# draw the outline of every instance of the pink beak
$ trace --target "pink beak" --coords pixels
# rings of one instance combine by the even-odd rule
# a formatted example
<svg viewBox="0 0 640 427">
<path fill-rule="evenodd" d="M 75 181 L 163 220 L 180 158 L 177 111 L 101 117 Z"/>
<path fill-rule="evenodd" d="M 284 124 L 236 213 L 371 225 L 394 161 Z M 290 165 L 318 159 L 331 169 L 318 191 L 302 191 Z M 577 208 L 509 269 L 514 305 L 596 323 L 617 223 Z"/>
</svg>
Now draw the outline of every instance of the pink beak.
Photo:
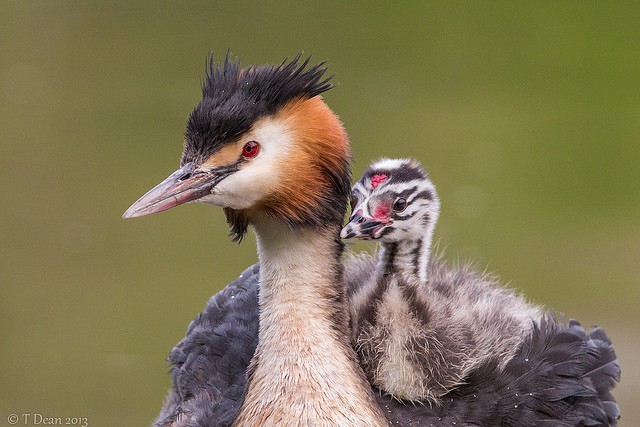
<svg viewBox="0 0 640 427">
<path fill-rule="evenodd" d="M 207 171 L 196 170 L 192 164 L 188 163 L 176 171 L 141 197 L 132 205 L 127 210 L 123 215 L 123 218 L 130 218 L 143 216 L 158 213 L 189 202 L 194 201 L 210 193 L 215 186 L 232 172 L 228 169 Z"/>
</svg>

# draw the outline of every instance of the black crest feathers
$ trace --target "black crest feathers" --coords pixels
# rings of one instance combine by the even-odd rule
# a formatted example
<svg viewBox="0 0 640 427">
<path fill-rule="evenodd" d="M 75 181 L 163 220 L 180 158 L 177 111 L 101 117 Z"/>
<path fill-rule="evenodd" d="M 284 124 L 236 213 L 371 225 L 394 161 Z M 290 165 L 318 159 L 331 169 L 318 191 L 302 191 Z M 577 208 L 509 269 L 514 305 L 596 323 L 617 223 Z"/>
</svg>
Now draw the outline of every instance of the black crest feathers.
<svg viewBox="0 0 640 427">
<path fill-rule="evenodd" d="M 249 130 L 256 120 L 274 113 L 289 102 L 296 99 L 310 99 L 332 88 L 330 80 L 333 76 L 325 77 L 326 68 L 323 62 L 307 68 L 310 58 L 301 62 L 302 52 L 291 61 L 285 60 L 279 65 L 249 66 L 241 69 L 239 59 L 234 59 L 228 51 L 223 62 L 215 62 L 212 54 L 208 59 L 205 78 L 202 84 L 202 100 L 193 110 L 188 120 L 185 135 L 185 144 L 181 163 L 193 162 L 197 164 L 227 143 L 233 141 Z"/>
<path fill-rule="evenodd" d="M 213 54 L 209 57 L 205 80 L 202 89 L 204 98 L 208 98 L 224 102 L 238 93 L 244 94 L 247 98 L 268 108 L 277 108 L 291 100 L 299 97 L 310 98 L 320 94 L 334 87 L 330 82 L 332 76 L 322 79 L 326 69 L 324 61 L 305 70 L 311 58 L 309 57 L 301 63 L 302 52 L 298 54 L 292 61 L 285 60 L 279 65 L 250 66 L 246 68 L 241 68 L 238 59 L 233 59 L 228 51 L 223 64 L 214 61 Z"/>
</svg>

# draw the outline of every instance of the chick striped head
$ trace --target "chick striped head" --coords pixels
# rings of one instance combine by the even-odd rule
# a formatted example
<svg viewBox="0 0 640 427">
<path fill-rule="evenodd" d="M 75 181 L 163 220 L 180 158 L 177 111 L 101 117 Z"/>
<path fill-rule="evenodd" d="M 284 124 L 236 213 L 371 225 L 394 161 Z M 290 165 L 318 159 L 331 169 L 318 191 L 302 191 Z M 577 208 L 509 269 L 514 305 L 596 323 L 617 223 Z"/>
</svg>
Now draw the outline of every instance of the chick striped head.
<svg viewBox="0 0 640 427">
<path fill-rule="evenodd" d="M 360 179 L 353 187 L 351 194 L 351 216 L 349 221 L 341 231 L 341 238 L 378 239 L 385 242 L 422 239 L 426 232 L 431 233 L 439 216 L 440 202 L 434 185 L 419 163 L 410 159 L 392 159 L 384 158 L 372 163 L 365 171 Z"/>
</svg>

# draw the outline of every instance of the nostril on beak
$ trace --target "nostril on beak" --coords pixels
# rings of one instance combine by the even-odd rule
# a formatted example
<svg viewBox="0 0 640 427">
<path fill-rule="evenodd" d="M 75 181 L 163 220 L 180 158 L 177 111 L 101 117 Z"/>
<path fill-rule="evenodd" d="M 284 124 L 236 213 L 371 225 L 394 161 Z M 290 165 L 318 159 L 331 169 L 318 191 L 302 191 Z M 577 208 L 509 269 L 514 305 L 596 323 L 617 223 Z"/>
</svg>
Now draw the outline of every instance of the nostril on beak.
<svg viewBox="0 0 640 427">
<path fill-rule="evenodd" d="M 187 172 L 178 178 L 179 181 L 185 181 L 192 177 L 193 174 L 191 172 Z"/>
<path fill-rule="evenodd" d="M 358 224 L 362 224 L 365 220 L 362 216 L 361 218 L 359 218 L 357 222 Z"/>
</svg>

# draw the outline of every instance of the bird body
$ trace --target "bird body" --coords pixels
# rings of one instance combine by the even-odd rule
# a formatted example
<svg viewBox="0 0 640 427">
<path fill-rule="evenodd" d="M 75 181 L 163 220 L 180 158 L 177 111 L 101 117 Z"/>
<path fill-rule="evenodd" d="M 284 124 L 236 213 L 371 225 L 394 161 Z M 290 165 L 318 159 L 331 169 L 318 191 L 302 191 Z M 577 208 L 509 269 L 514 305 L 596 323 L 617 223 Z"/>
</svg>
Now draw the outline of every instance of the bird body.
<svg viewBox="0 0 640 427">
<path fill-rule="evenodd" d="M 349 189 L 349 167 L 350 153 L 347 136 L 339 120 L 318 95 L 330 87 L 322 77 L 324 69 L 318 66 L 305 70 L 306 62 L 298 65 L 298 59 L 278 66 L 240 68 L 227 57 L 222 67 L 210 64 L 201 101 L 190 115 L 180 169 L 137 201 L 124 215 L 130 217 L 158 212 L 188 201 L 197 201 L 224 208 L 235 239 L 240 240 L 250 224 L 256 231 L 260 269 L 258 344 L 247 370 L 247 383 L 242 403 L 232 426 L 282 426 L 307 425 L 328 426 L 388 426 L 348 341 L 348 319 L 341 256 L 344 247 L 338 236 L 345 213 Z M 177 423 L 200 420 L 196 412 L 175 419 Z M 241 121 L 235 129 L 233 121 Z"/>
<path fill-rule="evenodd" d="M 439 404 L 442 396 L 464 383 L 474 369 L 493 360 L 501 370 L 514 355 L 541 315 L 540 309 L 527 303 L 512 291 L 500 286 L 493 276 L 479 274 L 467 264 L 453 268 L 446 266 L 440 257 L 431 257 L 432 236 L 439 214 L 440 202 L 434 185 L 418 162 L 407 159 L 382 159 L 370 165 L 352 189 L 352 215 L 341 236 L 380 241 L 381 247 L 374 275 L 367 274 L 359 279 L 363 283 L 351 293 L 352 341 L 364 370 L 371 383 L 398 399 Z"/>
<path fill-rule="evenodd" d="M 615 420 L 617 406 L 606 398 L 618 371 L 614 352 L 604 333 L 578 335 L 569 352 L 558 351 L 548 358 L 562 341 L 555 340 L 563 327 L 541 329 L 539 340 L 531 342 L 533 366 L 523 366 L 517 355 L 498 376 L 488 364 L 477 382 L 472 378 L 438 410 L 400 406 L 387 395 L 379 394 L 367 381 L 349 341 L 349 317 L 342 259 L 343 245 L 339 237 L 350 188 L 350 152 L 346 133 L 337 117 L 318 96 L 331 87 L 321 64 L 307 68 L 298 58 L 276 66 L 242 67 L 228 56 L 221 64 L 209 62 L 202 98 L 189 117 L 180 168 L 134 203 L 123 216 L 127 218 L 157 213 L 188 202 L 202 202 L 223 208 L 234 240 L 241 240 L 251 225 L 257 235 L 259 263 L 210 300 L 206 308 L 189 327 L 187 334 L 171 353 L 173 385 L 156 426 L 339 425 L 343 426 L 424 425 L 438 425 L 441 420 L 479 425 L 499 425 L 517 413 L 498 404 L 488 409 L 474 396 L 485 391 L 494 399 L 513 400 L 509 386 L 521 383 L 537 394 L 517 411 L 531 413 L 522 425 L 535 425 L 542 418 L 580 419 L 595 426 Z M 561 383 L 561 394 L 538 393 L 538 389 L 554 381 Z"/>
<path fill-rule="evenodd" d="M 407 404 L 374 389 L 375 399 L 390 424 L 401 426 L 437 426 L 448 425 L 530 427 L 545 425 L 565 427 L 576 426 L 616 426 L 619 410 L 611 392 L 621 373 L 613 346 L 603 330 L 596 328 L 586 331 L 575 321 L 566 323 L 547 313 L 534 328 L 513 357 L 501 371 L 495 363 L 487 363 L 474 370 L 465 383 L 441 398 L 439 405 Z M 260 283 L 259 265 L 253 265 L 238 278 L 209 300 L 205 308 L 192 322 L 185 336 L 172 351 L 170 357 L 173 385 L 154 426 L 229 427 L 237 416 L 247 384 L 246 371 L 258 341 L 258 295 Z M 349 283 L 350 277 L 361 277 L 362 271 L 375 266 L 376 258 L 360 256 L 348 259 L 345 274 L 348 287 L 357 287 L 359 283 Z"/>
</svg>

